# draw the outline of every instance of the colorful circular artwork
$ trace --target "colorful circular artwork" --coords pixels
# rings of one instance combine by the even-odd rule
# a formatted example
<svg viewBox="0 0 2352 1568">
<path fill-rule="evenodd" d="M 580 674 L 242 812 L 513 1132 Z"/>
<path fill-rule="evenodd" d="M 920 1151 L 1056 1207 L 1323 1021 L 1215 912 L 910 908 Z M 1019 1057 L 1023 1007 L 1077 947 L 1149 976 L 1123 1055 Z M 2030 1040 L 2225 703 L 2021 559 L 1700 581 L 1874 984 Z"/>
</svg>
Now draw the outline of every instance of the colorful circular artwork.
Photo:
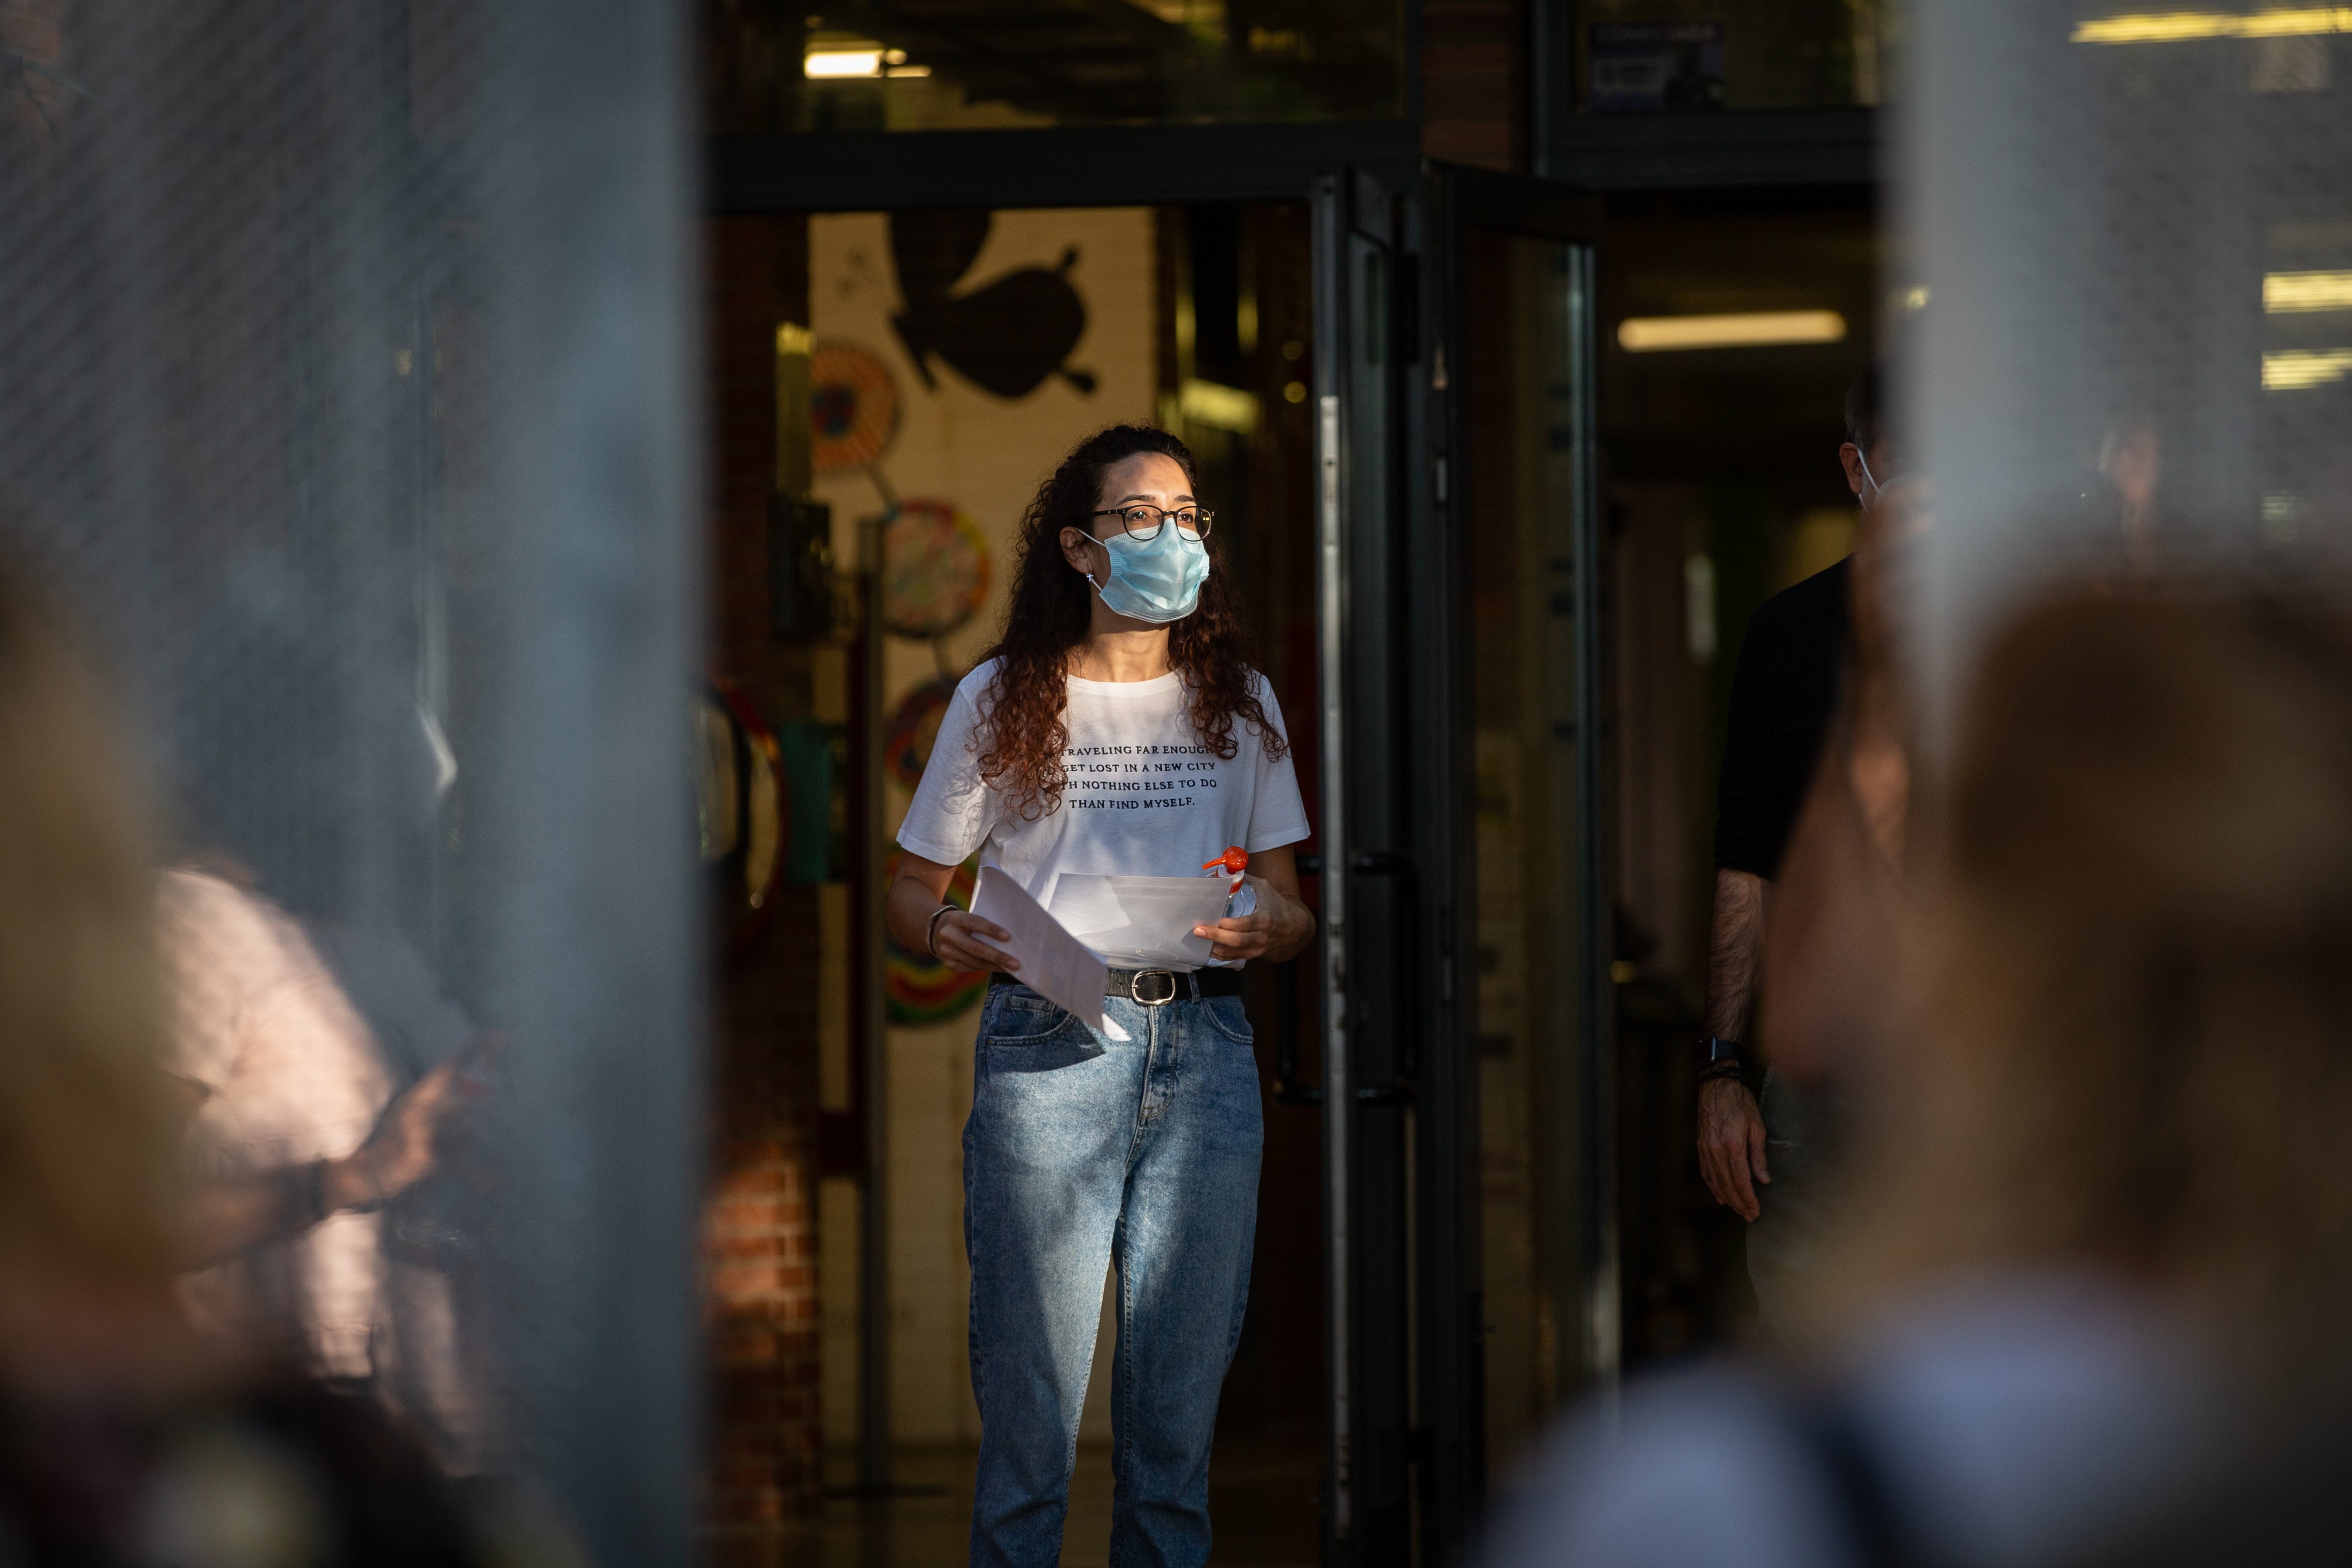
<svg viewBox="0 0 2352 1568">
<path fill-rule="evenodd" d="M 898 389 L 887 366 L 871 351 L 847 342 L 818 342 L 810 362 L 814 468 L 820 476 L 858 472 L 873 465 L 888 447 L 898 430 L 900 408 Z"/>
<path fill-rule="evenodd" d="M 886 971 L 887 1012 L 891 1022 L 903 1025 L 925 1025 L 944 1022 L 961 1013 L 986 990 L 987 973 L 951 971 L 925 953 L 908 953 L 893 939 L 887 939 Z M 968 860 L 954 872 L 947 891 L 947 900 L 961 909 L 969 910 L 976 884 L 976 862 Z M 884 872 L 885 889 L 895 880 L 900 855 L 895 849 L 887 858 Z"/>
<path fill-rule="evenodd" d="M 788 800 L 782 780 L 780 744 L 747 696 L 733 684 L 715 678 L 697 700 L 695 766 L 700 858 L 713 874 L 709 880 L 730 931 L 730 946 L 740 953 L 760 931 L 772 912 L 772 898 L 781 881 L 788 831 Z"/>
<path fill-rule="evenodd" d="M 986 595 L 991 570 L 986 541 L 977 523 L 950 502 L 931 499 L 908 499 L 900 501 L 885 525 L 883 540 L 883 621 L 889 631 L 905 637 L 925 639 L 944 636 L 961 626 L 978 611 Z"/>
<path fill-rule="evenodd" d="M 885 729 L 883 742 L 884 763 L 889 778 L 910 790 L 916 787 L 929 761 L 940 728 L 953 698 L 954 683 L 942 679 L 931 679 L 916 686 L 902 699 Z"/>
</svg>

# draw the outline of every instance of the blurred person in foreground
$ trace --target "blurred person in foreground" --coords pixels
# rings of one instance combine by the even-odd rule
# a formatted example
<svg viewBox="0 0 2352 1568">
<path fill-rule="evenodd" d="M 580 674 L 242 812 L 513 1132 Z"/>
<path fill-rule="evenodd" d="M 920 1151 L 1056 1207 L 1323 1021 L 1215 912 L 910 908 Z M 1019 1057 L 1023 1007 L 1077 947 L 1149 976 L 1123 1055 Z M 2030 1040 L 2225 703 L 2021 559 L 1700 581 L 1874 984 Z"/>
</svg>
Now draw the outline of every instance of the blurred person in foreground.
<svg viewBox="0 0 2352 1568">
<path fill-rule="evenodd" d="M 1914 805 L 1906 854 L 1890 861 L 1845 768 L 1826 769 L 1801 821 L 1767 962 L 1791 1002 L 1774 1015 L 1780 1059 L 1850 1071 L 1871 1106 L 1848 1233 L 1805 1315 L 1804 1356 L 1780 1373 L 1724 1366 L 1629 1394 L 1613 1442 L 1590 1422 L 1549 1453 L 1498 1544 L 1503 1563 L 2060 1563 L 2127 1537 L 2161 1504 L 2280 1419 L 2280 1403 L 2341 1374 L 2340 1322 L 2352 1299 L 2352 1184 L 2341 1152 L 2352 1096 L 2343 1021 L 2352 1005 L 2352 616 L 2315 598 L 2092 586 L 2032 606 L 1991 640 L 1965 697 L 1932 810 Z M 1840 738 L 1849 764 L 1868 726 L 1853 721 Z"/>
<path fill-rule="evenodd" d="M 477 1560 L 451 1501 L 427 1461 L 373 1408 L 265 1363 L 225 1356 L 189 1331 L 172 1294 L 188 1247 L 179 1142 L 184 1111 L 163 1070 L 153 873 L 145 819 L 102 694 L 41 602 L 14 575 L 0 574 L 0 1557 L 12 1562 L 142 1565 L 463 1563 Z"/>
</svg>

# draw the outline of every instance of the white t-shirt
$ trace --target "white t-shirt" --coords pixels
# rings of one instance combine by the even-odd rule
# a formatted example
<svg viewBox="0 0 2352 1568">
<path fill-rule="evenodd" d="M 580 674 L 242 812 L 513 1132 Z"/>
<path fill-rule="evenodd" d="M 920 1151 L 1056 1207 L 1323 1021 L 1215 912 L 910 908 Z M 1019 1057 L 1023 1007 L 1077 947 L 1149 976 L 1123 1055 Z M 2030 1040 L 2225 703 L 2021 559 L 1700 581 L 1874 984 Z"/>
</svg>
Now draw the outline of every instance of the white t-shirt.
<svg viewBox="0 0 2352 1568">
<path fill-rule="evenodd" d="M 1223 760 L 1202 746 L 1193 729 L 1181 673 L 1140 682 L 1112 683 L 1069 677 L 1066 681 L 1066 787 L 1058 805 L 1024 820 L 1003 790 L 979 778 L 981 708 L 995 667 L 992 660 L 961 681 L 897 840 L 903 848 L 950 866 L 979 851 L 983 864 L 1001 867 L 1047 909 L 1062 873 L 1198 878 L 1203 865 L 1237 845 L 1254 855 L 1305 839 L 1310 832 L 1290 755 L 1270 761 L 1255 727 L 1235 719 L 1236 755 Z M 1270 683 L 1252 671 L 1252 689 L 1276 735 L 1287 736 Z"/>
</svg>

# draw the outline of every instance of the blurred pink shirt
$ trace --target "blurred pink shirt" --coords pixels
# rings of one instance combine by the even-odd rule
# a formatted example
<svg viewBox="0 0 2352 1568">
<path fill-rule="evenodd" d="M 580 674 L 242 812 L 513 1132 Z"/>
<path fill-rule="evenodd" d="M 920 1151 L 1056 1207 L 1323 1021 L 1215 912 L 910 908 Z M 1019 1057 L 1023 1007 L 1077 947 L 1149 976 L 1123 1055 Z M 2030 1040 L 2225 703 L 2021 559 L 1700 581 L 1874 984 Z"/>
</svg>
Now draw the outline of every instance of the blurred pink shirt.
<svg viewBox="0 0 2352 1568">
<path fill-rule="evenodd" d="M 202 1174 L 247 1173 L 348 1155 L 365 1140 L 394 1092 L 394 1076 L 377 1042 L 299 922 L 264 899 L 212 875 L 177 869 L 162 876 L 159 892 L 161 940 L 171 1019 L 164 1053 L 165 1069 L 207 1091 L 186 1133 L 192 1166 Z M 387 1328 L 388 1300 L 376 1214 L 343 1213 L 289 1240 L 255 1248 L 180 1281 L 182 1303 L 199 1330 L 248 1346 L 259 1343 L 300 1353 L 317 1376 L 365 1379 L 376 1371 L 378 1342 Z"/>
</svg>

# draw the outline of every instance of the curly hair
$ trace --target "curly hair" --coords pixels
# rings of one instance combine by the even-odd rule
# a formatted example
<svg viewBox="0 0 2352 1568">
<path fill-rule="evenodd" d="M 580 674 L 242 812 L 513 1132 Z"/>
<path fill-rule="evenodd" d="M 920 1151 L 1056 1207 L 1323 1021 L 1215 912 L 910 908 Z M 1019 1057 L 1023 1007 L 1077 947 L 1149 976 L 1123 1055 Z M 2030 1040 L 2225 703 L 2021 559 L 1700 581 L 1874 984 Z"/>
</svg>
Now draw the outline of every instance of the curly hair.
<svg viewBox="0 0 2352 1568">
<path fill-rule="evenodd" d="M 1199 475 L 1192 453 L 1174 435 L 1153 427 L 1118 424 L 1085 438 L 1043 483 L 1024 513 L 1012 594 L 1002 637 L 982 658 L 997 661 L 983 704 L 979 766 L 982 779 L 1005 789 L 1019 815 L 1031 819 L 1057 808 L 1066 781 L 1062 758 L 1068 743 L 1066 681 L 1071 656 L 1087 637 L 1094 589 L 1063 557 L 1058 539 L 1066 527 L 1089 531 L 1107 469 L 1129 458 L 1153 452 L 1176 461 L 1197 494 Z M 1255 691 L 1247 641 L 1239 621 L 1219 538 L 1213 532 L 1206 542 L 1212 563 L 1193 613 L 1171 626 L 1168 658 L 1188 689 L 1193 729 L 1201 743 L 1221 760 L 1239 755 L 1236 720 L 1255 732 L 1269 760 L 1284 757 L 1288 747 Z"/>
</svg>

